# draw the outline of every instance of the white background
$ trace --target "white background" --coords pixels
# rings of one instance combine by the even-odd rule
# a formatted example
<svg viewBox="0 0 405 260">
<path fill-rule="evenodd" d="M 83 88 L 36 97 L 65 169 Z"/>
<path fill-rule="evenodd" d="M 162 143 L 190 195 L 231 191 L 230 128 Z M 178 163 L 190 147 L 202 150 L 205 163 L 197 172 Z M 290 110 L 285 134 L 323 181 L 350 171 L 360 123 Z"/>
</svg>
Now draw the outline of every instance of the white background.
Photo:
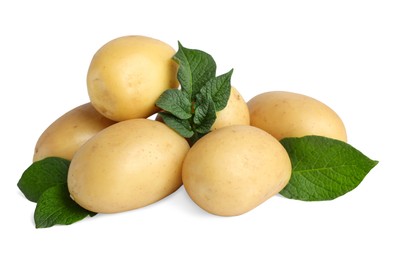
<svg viewBox="0 0 405 260">
<path fill-rule="evenodd" d="M 14 1 L 0 2 L 1 137 L 1 168 L 0 259 L 96 259 L 100 257 L 118 259 L 370 259 L 404 259 L 404 156 L 404 111 L 405 61 L 405 8 L 402 1 L 345 0 L 335 1 L 219 1 L 137 1 Z M 101 215 L 67 226 L 59 226 L 46 229 L 35 229 L 33 221 L 34 204 L 25 199 L 16 186 L 23 171 L 30 165 L 37 138 L 48 125 L 65 112 L 88 101 L 85 80 L 88 66 L 93 55 L 104 43 L 117 37 L 131 34 L 147 35 L 164 41 L 176 48 L 179 39 L 185 47 L 201 49 L 213 55 L 218 65 L 218 74 L 234 68 L 232 83 L 247 100 L 260 93 L 273 90 L 293 91 L 317 98 L 334 109 L 346 124 L 350 143 L 371 158 L 381 161 L 355 190 L 335 200 L 326 202 L 299 202 L 276 196 L 248 213 L 237 217 L 219 217 L 206 213 L 193 203 L 182 188 L 170 196 L 148 207 L 120 214 Z"/>
</svg>

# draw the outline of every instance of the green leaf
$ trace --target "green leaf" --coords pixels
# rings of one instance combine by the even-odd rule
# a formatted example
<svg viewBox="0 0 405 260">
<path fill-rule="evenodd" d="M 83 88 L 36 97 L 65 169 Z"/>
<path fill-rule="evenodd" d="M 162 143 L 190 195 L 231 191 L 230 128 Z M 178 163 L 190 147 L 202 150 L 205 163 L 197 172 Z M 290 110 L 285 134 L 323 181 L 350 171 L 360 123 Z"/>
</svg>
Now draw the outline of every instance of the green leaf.
<svg viewBox="0 0 405 260">
<path fill-rule="evenodd" d="M 318 136 L 307 136 L 300 138 L 287 138 L 280 141 L 289 154 L 292 164 L 292 175 L 288 185 L 279 193 L 285 197 L 298 200 L 311 201 L 316 201 L 331 200 L 343 195 L 357 187 L 369 172 L 373 168 L 378 164 L 378 161 L 371 160 L 359 151 L 347 143 L 334 139 Z"/>
<path fill-rule="evenodd" d="M 192 137 L 194 133 L 190 124 L 189 120 L 181 119 L 180 119 L 173 115 L 165 112 L 160 112 L 159 114 L 162 118 L 166 125 L 167 125 L 181 135 L 186 138 Z"/>
<path fill-rule="evenodd" d="M 211 129 L 212 126 L 216 119 L 216 114 L 215 105 L 211 98 L 208 96 L 202 94 L 198 94 L 200 95 L 197 95 L 195 113 L 194 118 L 193 120 L 196 126 L 195 127 L 195 131 L 201 134 L 203 134 L 208 133 Z"/>
<path fill-rule="evenodd" d="M 231 89 L 231 85 L 230 81 L 233 70 L 216 78 L 216 64 L 211 55 L 199 50 L 184 48 L 179 41 L 179 49 L 172 59 L 179 64 L 177 78 L 181 86 L 180 90 L 168 90 L 162 94 L 156 103 L 156 106 L 164 110 L 160 114 L 166 124 L 188 140 L 192 144 L 210 131 L 212 126 L 216 119 L 216 112 L 221 110 L 227 105 L 230 95 Z"/>
<path fill-rule="evenodd" d="M 69 225 L 76 222 L 81 220 L 88 216 L 94 216 L 96 213 L 87 210 L 83 208 L 70 198 L 68 189 L 67 184 L 59 184 L 50 188 L 43 192 L 38 201 L 34 214 L 34 219 L 36 228 L 45 228 L 50 227 L 56 225 Z"/>
<path fill-rule="evenodd" d="M 206 96 L 210 96 L 215 106 L 215 111 L 219 111 L 225 108 L 229 99 L 231 91 L 231 78 L 233 71 L 233 69 L 227 73 L 214 78 L 213 78 L 204 85 L 201 89 L 201 93 L 205 95 Z"/>
<path fill-rule="evenodd" d="M 188 119 L 192 117 L 191 109 L 192 107 L 191 101 L 188 98 L 187 93 L 181 91 L 177 89 L 168 89 L 160 96 L 156 103 L 157 106 L 166 111 L 169 112 L 180 119 Z"/>
<path fill-rule="evenodd" d="M 186 92 L 190 100 L 194 99 L 195 95 L 199 92 L 200 88 L 208 81 L 216 75 L 216 64 L 212 56 L 204 52 L 199 50 L 189 49 L 182 46 L 180 42 L 178 43 L 178 50 L 173 58 L 179 65 L 178 73 L 177 78 L 181 85 L 182 90 Z"/>
<path fill-rule="evenodd" d="M 67 175 L 70 161 L 62 158 L 54 157 L 49 157 L 33 163 L 25 170 L 20 179 L 17 185 L 21 191 L 27 199 L 33 202 L 37 202 L 42 193 L 54 185 L 67 182 Z"/>
</svg>

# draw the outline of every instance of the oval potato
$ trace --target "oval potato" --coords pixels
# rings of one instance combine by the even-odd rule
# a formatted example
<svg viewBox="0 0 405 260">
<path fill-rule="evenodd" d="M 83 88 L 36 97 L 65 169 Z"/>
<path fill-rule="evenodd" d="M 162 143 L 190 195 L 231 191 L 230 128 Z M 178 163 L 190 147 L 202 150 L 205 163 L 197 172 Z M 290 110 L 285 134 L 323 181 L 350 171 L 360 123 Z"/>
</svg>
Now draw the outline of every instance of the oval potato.
<svg viewBox="0 0 405 260">
<path fill-rule="evenodd" d="M 333 110 L 323 103 L 313 98 L 300 94 L 290 92 L 278 91 L 273 91 L 260 94 L 248 101 L 248 105 L 250 114 L 251 125 L 261 128 L 269 133 L 279 140 L 288 137 L 300 137 L 308 135 L 318 135 L 336 139 L 347 142 L 347 136 L 345 127 L 340 117 Z"/>
<path fill-rule="evenodd" d="M 103 129 L 117 122 L 107 119 L 95 110 L 91 103 L 86 103 L 71 110 L 63 115 L 52 123 L 40 136 L 36 144 L 33 159 L 34 162 L 51 156 L 60 157 L 68 160 L 72 159 L 75 152 L 90 138 Z"/>
<path fill-rule="evenodd" d="M 105 213 L 111 213 L 127 211 L 145 206 L 164 198 L 179 188 L 182 184 L 181 169 L 183 160 L 189 148 L 187 141 L 164 124 L 159 122 L 147 119 L 133 119 L 120 122 L 105 129 L 91 139 L 82 146 L 72 159 L 68 174 L 68 187 L 72 198 L 84 208 L 94 212 Z"/>
<path fill-rule="evenodd" d="M 184 186 L 193 201 L 203 209 L 213 214 L 224 216 L 233 216 L 242 214 L 251 210 L 277 193 L 288 184 L 291 174 L 291 162 L 285 149 L 277 140 L 266 132 L 253 126 L 239 125 L 225 127 L 211 132 L 200 139 L 191 147 L 184 160 L 182 177 Z"/>
<path fill-rule="evenodd" d="M 124 36 L 110 41 L 100 48 L 95 54 L 88 69 L 87 80 L 87 87 L 89 96 L 92 103 L 97 110 L 106 117 L 116 121 L 121 121 L 134 118 L 146 118 L 158 111 L 155 103 L 158 98 L 166 89 L 177 88 L 179 84 L 177 80 L 177 63 L 172 60 L 175 50 L 167 44 L 159 40 L 143 36 Z"/>
<path fill-rule="evenodd" d="M 250 125 L 250 119 L 249 110 L 247 105 L 245 101 L 241 95 L 235 87 L 232 86 L 230 96 L 228 102 L 226 106 L 223 110 L 217 112 L 217 117 L 214 123 L 210 129 L 215 130 L 226 126 L 235 125 Z"/>
</svg>

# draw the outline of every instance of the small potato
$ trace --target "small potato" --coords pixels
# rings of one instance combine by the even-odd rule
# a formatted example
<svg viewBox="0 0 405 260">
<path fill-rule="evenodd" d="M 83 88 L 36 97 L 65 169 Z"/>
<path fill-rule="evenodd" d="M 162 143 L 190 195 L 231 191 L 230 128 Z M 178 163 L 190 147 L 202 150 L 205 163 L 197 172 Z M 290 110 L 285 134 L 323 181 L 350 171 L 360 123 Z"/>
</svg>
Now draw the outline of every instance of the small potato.
<svg viewBox="0 0 405 260">
<path fill-rule="evenodd" d="M 116 121 L 121 121 L 136 118 L 147 118 L 159 110 L 154 104 L 158 98 L 166 89 L 177 88 L 179 84 L 177 80 L 177 63 L 172 60 L 175 50 L 170 46 L 163 42 L 149 37 L 139 36 L 125 36 L 113 40 L 107 43 L 98 50 L 92 59 L 87 76 L 87 87 L 89 96 L 92 103 L 97 110 L 106 117 Z"/>
<path fill-rule="evenodd" d="M 261 128 L 269 133 L 279 140 L 288 137 L 300 137 L 308 135 L 317 135 L 337 139 L 346 142 L 347 138 L 345 126 L 339 116 L 330 108 L 321 102 L 317 100 L 307 96 L 295 93 L 279 91 L 273 91 L 260 94 L 252 98 L 248 103 L 250 114 L 251 125 Z"/>
<path fill-rule="evenodd" d="M 183 160 L 189 148 L 187 141 L 163 123 L 147 119 L 133 119 L 120 122 L 105 129 L 84 144 L 75 155 L 70 164 L 67 181 L 70 194 L 75 201 L 84 208 L 94 212 L 105 213 L 122 212 L 142 207 L 162 199 L 175 191 L 182 185 L 181 170 Z"/>
<path fill-rule="evenodd" d="M 227 126 L 234 125 L 250 125 L 249 111 L 248 107 L 246 103 L 243 98 L 237 90 L 236 88 L 232 87 L 230 96 L 227 104 L 225 108 L 217 113 L 217 117 L 211 129 L 214 130 Z"/>
<path fill-rule="evenodd" d="M 37 161 L 51 156 L 60 157 L 68 160 L 72 159 L 75 152 L 90 138 L 103 129 L 117 122 L 109 120 L 96 111 L 90 103 L 86 103 L 73 109 L 60 117 L 49 126 L 42 134 L 37 141 L 33 158 L 33 161 Z"/>
<path fill-rule="evenodd" d="M 208 212 L 223 216 L 233 216 L 242 214 L 251 210 L 268 199 L 286 186 L 291 176 L 291 163 L 288 155 L 283 146 L 273 137 L 266 132 L 258 128 L 244 125 L 226 127 L 210 132 L 195 143 L 188 152 L 184 161 L 182 177 L 185 189 L 195 203 Z"/>
</svg>

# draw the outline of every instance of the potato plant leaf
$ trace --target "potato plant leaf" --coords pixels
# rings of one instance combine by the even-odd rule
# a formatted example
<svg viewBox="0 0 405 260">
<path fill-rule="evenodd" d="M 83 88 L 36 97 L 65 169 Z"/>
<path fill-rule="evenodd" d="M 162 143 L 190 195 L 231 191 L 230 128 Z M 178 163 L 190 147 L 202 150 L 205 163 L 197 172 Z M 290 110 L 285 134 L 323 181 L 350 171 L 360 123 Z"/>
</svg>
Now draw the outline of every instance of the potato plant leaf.
<svg viewBox="0 0 405 260">
<path fill-rule="evenodd" d="M 209 132 L 212 126 L 216 119 L 216 115 L 215 104 L 213 100 L 208 96 L 200 94 L 201 95 L 197 95 L 195 111 L 194 119 L 193 119 L 196 126 L 195 131 L 201 134 L 203 134 Z"/>
<path fill-rule="evenodd" d="M 216 75 L 216 64 L 212 56 L 200 50 L 189 49 L 182 46 L 180 42 L 178 42 L 178 50 L 173 58 L 179 65 L 178 73 L 177 78 L 180 83 L 182 90 L 188 94 L 191 101 L 199 91 L 202 86 L 208 81 Z"/>
<path fill-rule="evenodd" d="M 34 219 L 36 228 L 45 228 L 50 227 L 56 225 L 69 225 L 76 222 L 81 220 L 88 216 L 94 216 L 96 213 L 91 212 L 83 208 L 70 198 L 68 188 L 66 183 L 56 185 L 46 190 L 40 197 L 37 204 L 34 214 Z"/>
<path fill-rule="evenodd" d="M 188 98 L 186 93 L 181 91 L 177 89 L 168 89 L 160 96 L 156 103 L 156 105 L 180 119 L 188 119 L 192 117 L 191 109 L 192 107 L 191 101 Z"/>
<path fill-rule="evenodd" d="M 68 225 L 80 220 L 89 215 L 92 216 L 97 214 L 84 209 L 71 199 L 67 185 L 67 177 L 70 161 L 59 157 L 49 157 L 33 163 L 24 171 L 17 185 L 28 200 L 37 203 L 34 215 L 34 220 L 37 228 L 49 227 L 58 224 Z"/>
<path fill-rule="evenodd" d="M 215 107 L 215 111 L 219 111 L 225 108 L 229 99 L 231 90 L 231 84 L 230 82 L 233 71 L 233 69 L 229 71 L 229 72 L 214 78 L 213 78 L 204 85 L 201 89 L 201 93 L 205 96 L 209 96 L 214 103 Z"/>
<path fill-rule="evenodd" d="M 189 120 L 181 119 L 169 113 L 165 112 L 160 112 L 159 114 L 162 118 L 164 122 L 181 135 L 186 138 L 190 138 L 194 133 L 190 124 Z"/>
<path fill-rule="evenodd" d="M 299 138 L 286 138 L 280 141 L 287 151 L 290 157 L 292 165 L 292 175 L 290 181 L 280 194 L 287 198 L 306 201 L 316 201 L 331 200 L 343 195 L 357 187 L 365 177 L 379 162 L 372 160 L 347 143 L 334 139 L 318 136 L 307 136 Z"/>
<path fill-rule="evenodd" d="M 28 200 L 33 202 L 37 202 L 42 193 L 54 185 L 62 183 L 66 183 L 67 179 L 67 174 L 70 163 L 71 162 L 63 158 L 53 157 L 49 157 L 32 163 L 23 173 L 17 185 L 18 187 Z"/>
<path fill-rule="evenodd" d="M 190 145 L 209 132 L 216 119 L 216 113 L 226 107 L 230 96 L 231 88 L 231 78 L 233 69 L 226 73 L 217 77 L 216 74 L 216 64 L 211 55 L 199 50 L 184 48 L 179 41 L 179 48 L 173 58 L 179 65 L 177 77 L 181 86 L 179 90 L 167 90 L 157 99 L 156 106 L 162 109 L 161 115 L 164 122 L 170 127 L 189 140 Z"/>
</svg>

